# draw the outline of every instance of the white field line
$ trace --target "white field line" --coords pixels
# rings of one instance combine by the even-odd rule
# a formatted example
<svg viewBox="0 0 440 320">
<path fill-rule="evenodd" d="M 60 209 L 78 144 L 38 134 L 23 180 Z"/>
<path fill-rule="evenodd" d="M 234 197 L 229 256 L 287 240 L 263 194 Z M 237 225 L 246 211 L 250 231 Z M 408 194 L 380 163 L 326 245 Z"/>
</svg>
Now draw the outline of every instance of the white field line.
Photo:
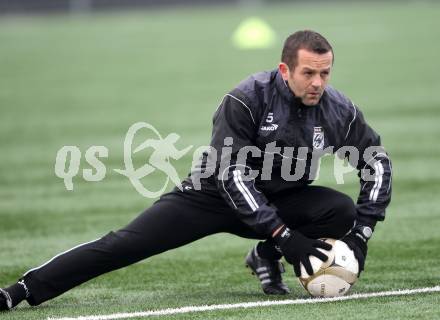
<svg viewBox="0 0 440 320">
<path fill-rule="evenodd" d="M 125 313 L 119 313 L 104 315 L 92 315 L 75 317 L 47 318 L 47 320 L 102 320 L 125 319 L 140 317 L 144 317 L 179 314 L 218 310 L 236 309 L 243 308 L 253 308 L 269 306 L 305 304 L 310 304 L 345 301 L 349 300 L 364 299 L 378 297 L 397 296 L 412 295 L 424 293 L 440 292 L 440 286 L 436 286 L 434 287 L 428 287 L 424 288 L 377 292 L 356 294 L 332 298 L 314 298 L 290 300 L 264 301 L 251 302 L 232 304 L 209 305 L 195 306 L 189 306 L 177 308 L 172 308 L 139 312 Z"/>
</svg>

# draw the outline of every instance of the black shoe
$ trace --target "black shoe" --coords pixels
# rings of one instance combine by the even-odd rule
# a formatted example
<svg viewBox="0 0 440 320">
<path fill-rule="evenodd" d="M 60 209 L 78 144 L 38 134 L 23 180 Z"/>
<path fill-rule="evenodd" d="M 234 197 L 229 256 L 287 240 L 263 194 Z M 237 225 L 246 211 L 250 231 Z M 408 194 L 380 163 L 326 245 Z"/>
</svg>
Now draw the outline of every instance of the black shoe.
<svg viewBox="0 0 440 320">
<path fill-rule="evenodd" d="M 12 300 L 8 292 L 0 288 L 0 311 L 10 310 L 12 307 Z"/>
<path fill-rule="evenodd" d="M 284 266 L 280 261 L 276 260 L 272 261 L 272 260 L 263 259 L 259 257 L 256 251 L 256 247 L 254 247 L 248 254 L 245 260 L 246 266 L 252 270 L 252 274 L 257 276 L 259 279 L 264 293 L 269 295 L 282 295 L 289 294 L 290 292 L 289 288 L 282 282 L 282 278 L 281 274 L 285 272 Z"/>
</svg>

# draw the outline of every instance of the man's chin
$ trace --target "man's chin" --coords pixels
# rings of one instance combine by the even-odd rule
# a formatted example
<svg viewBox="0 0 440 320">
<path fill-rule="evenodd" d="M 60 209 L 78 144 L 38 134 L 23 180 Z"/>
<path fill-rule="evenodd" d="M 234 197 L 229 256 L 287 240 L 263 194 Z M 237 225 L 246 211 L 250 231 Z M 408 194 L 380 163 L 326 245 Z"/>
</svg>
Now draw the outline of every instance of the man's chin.
<svg viewBox="0 0 440 320">
<path fill-rule="evenodd" d="M 304 105 L 309 106 L 314 106 L 318 104 L 320 99 L 303 99 L 302 102 Z"/>
</svg>

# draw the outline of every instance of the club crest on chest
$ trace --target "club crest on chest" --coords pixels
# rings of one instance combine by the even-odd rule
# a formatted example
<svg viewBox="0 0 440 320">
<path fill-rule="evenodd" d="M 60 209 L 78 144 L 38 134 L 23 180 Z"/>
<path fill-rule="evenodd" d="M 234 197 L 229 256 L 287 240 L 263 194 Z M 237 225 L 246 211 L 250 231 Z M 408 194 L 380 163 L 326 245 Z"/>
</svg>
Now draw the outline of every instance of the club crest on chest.
<svg viewBox="0 0 440 320">
<path fill-rule="evenodd" d="M 324 132 L 322 127 L 314 127 L 313 136 L 313 148 L 316 149 L 323 149 L 325 140 L 324 139 Z"/>
</svg>

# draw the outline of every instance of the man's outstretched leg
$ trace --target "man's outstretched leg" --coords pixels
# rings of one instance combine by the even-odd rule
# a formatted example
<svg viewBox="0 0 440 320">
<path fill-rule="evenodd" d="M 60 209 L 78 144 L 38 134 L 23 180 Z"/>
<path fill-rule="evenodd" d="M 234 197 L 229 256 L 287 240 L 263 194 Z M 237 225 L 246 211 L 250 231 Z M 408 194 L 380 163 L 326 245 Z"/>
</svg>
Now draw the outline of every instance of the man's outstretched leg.
<svg viewBox="0 0 440 320">
<path fill-rule="evenodd" d="M 25 299 L 32 305 L 36 305 L 53 298 L 82 283 L 107 272 L 121 268 L 141 260 L 168 250 L 185 245 L 208 235 L 226 230 L 234 218 L 232 214 L 224 214 L 231 209 L 221 200 L 213 206 L 213 200 L 195 191 L 176 191 L 165 195 L 151 207 L 140 215 L 126 227 L 115 232 L 111 232 L 99 239 L 80 245 L 58 255 L 41 266 L 28 271 L 19 282 L 0 291 L 0 309 L 5 310 L 10 309 Z M 205 210 L 208 205 L 219 212 Z"/>
<path fill-rule="evenodd" d="M 23 286 L 24 282 L 22 281 L 18 281 L 18 282 L 14 284 L 7 288 L 3 289 L 0 288 L 0 311 L 3 311 L 11 309 L 17 305 L 20 302 L 27 298 L 27 292 L 25 288 Z"/>
<path fill-rule="evenodd" d="M 271 200 L 278 209 L 279 216 L 291 230 L 295 230 L 307 237 L 315 239 L 322 238 L 342 238 L 351 228 L 354 224 L 356 214 L 354 204 L 351 198 L 344 194 L 329 188 L 316 186 L 309 186 L 304 188 L 272 196 Z M 285 271 L 280 261 L 282 256 L 280 252 L 277 248 L 273 239 L 269 239 L 263 242 L 260 242 L 251 250 L 246 258 L 246 264 L 259 279 L 263 290 L 267 294 L 286 294 L 290 292 L 286 285 L 282 281 L 281 274 Z"/>
</svg>

